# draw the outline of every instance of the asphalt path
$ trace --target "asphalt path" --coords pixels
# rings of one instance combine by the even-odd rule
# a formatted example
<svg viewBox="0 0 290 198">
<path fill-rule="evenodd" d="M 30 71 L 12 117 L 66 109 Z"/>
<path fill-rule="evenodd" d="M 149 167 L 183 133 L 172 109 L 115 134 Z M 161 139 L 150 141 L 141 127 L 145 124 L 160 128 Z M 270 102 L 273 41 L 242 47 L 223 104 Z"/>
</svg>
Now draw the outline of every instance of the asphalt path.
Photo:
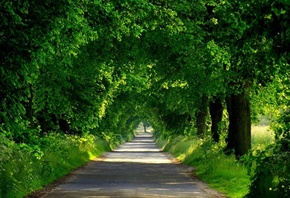
<svg viewBox="0 0 290 198">
<path fill-rule="evenodd" d="M 153 140 L 151 133 L 139 133 L 133 140 L 122 145 L 113 151 L 104 154 L 103 156 L 92 161 L 82 168 L 73 172 L 66 181 L 58 186 L 51 192 L 43 196 L 46 198 L 57 198 L 64 197 L 68 198 L 119 197 L 146 197 L 150 198 L 161 197 L 188 197 L 199 198 L 224 197 L 219 193 L 211 189 L 205 184 L 193 176 L 192 171 L 193 169 L 178 163 L 168 154 L 160 150 L 156 145 Z"/>
</svg>

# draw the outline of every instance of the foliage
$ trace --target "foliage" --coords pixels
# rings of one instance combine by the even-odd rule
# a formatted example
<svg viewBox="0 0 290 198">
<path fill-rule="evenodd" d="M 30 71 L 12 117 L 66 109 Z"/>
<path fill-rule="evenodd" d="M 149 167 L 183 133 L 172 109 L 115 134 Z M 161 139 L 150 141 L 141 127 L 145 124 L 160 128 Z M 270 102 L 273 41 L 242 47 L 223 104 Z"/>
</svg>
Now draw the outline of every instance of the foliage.
<svg viewBox="0 0 290 198">
<path fill-rule="evenodd" d="M 140 43 L 138 38 L 145 28 L 155 28 L 159 25 L 152 20 L 142 20 L 163 13 L 165 17 L 173 18 L 166 9 L 161 9 L 145 1 L 139 3 L 114 1 L 105 2 L 104 1 L 67 1 L 53 2 L 49 1 L 35 2 L 19 2 L 7 1 L 1 3 L 1 38 L 0 42 L 1 48 L 6 49 L 1 52 L 1 84 L 6 85 L 1 88 L 0 120 L 2 131 L 7 137 L 16 141 L 29 143 L 29 130 L 36 130 L 39 136 L 52 130 L 59 129 L 65 133 L 81 134 L 96 129 L 106 113 L 106 109 L 123 89 L 128 89 L 138 78 L 134 65 L 143 61 L 139 53 L 142 49 L 137 47 Z M 128 78 L 128 86 L 120 88 L 121 84 L 125 83 Z M 146 80 L 140 77 L 139 81 L 144 84 Z M 139 72 L 147 67 L 143 64 Z M 124 45 L 121 40 L 128 44 Z"/>
<path fill-rule="evenodd" d="M 228 117 L 219 125 L 229 127 L 228 133 L 224 133 L 222 139 L 228 136 L 229 149 L 235 149 L 237 156 L 245 154 L 250 148 L 250 124 L 260 114 L 270 114 L 272 119 L 276 118 L 286 105 L 289 95 L 283 90 L 289 90 L 289 21 L 290 4 L 285 0 L 231 1 L 186 1 L 150 0 L 128 1 L 95 1 L 89 0 L 61 1 L 19 1 L 7 0 L 0 3 L 0 51 L 0 131 L 6 141 L 15 144 L 11 152 L 18 149 L 34 149 L 41 145 L 40 139 L 47 138 L 52 131 L 58 131 L 61 139 L 63 134 L 79 135 L 92 134 L 112 142 L 112 148 L 115 142 L 121 143 L 123 139 L 132 136 L 134 127 L 142 120 L 148 120 L 159 133 L 171 139 L 178 135 L 188 134 L 192 136 L 208 126 L 208 104 L 216 99 L 227 105 Z M 288 136 L 284 136 L 287 125 L 285 121 L 277 130 L 278 143 L 268 150 L 281 150 Z M 231 110 L 230 98 L 239 103 Z M 244 102 L 247 108 L 239 108 Z"/>
<path fill-rule="evenodd" d="M 270 100 L 278 102 L 274 106 L 278 107 L 278 119 L 271 126 L 274 132 L 275 138 L 275 142 L 267 147 L 266 149 L 253 154 L 248 160 L 248 167 L 254 171 L 251 180 L 251 184 L 250 191 L 247 197 L 255 197 L 259 196 L 266 197 L 289 197 L 290 193 L 290 179 L 288 174 L 290 169 L 289 162 L 290 145 L 289 144 L 290 137 L 289 133 L 290 129 L 289 114 L 289 90 L 284 88 L 289 84 L 289 73 L 287 73 L 282 77 L 278 78 L 274 85 L 278 90 L 274 92 L 276 100 Z"/>
<path fill-rule="evenodd" d="M 282 63 L 271 57 L 272 45 L 277 43 L 285 45 L 287 38 L 283 28 L 269 31 L 268 27 L 276 20 L 274 14 L 286 24 L 285 9 L 279 7 L 282 2 L 276 3 L 273 9 L 266 9 L 266 13 L 260 12 L 272 2 L 247 3 L 235 1 L 231 2 L 217 1 L 208 2 L 168 1 L 102 1 L 79 0 L 54 2 L 48 1 L 18 2 L 8 1 L 1 3 L 1 48 L 7 49 L 1 52 L 1 83 L 6 85 L 1 89 L 1 106 L 0 123 L 6 136 L 18 142 L 29 142 L 28 134 L 30 130 L 35 130 L 36 137 L 58 128 L 65 133 L 79 134 L 97 130 L 107 112 L 107 108 L 117 99 L 119 94 L 132 94 L 134 106 L 139 106 L 138 96 L 146 97 L 145 90 L 151 101 L 146 104 L 146 108 L 153 108 L 159 105 L 163 107 L 155 112 L 162 116 L 159 120 L 178 133 L 179 129 L 168 125 L 175 116 L 181 128 L 187 127 L 188 120 L 193 121 L 200 108 L 206 109 L 206 104 L 201 104 L 201 99 L 218 97 L 224 100 L 226 96 L 242 92 L 245 83 L 264 85 L 279 74 Z M 261 29 L 256 29 L 257 24 L 262 24 Z M 281 33 L 283 37 L 277 37 Z"/>
<path fill-rule="evenodd" d="M 253 125 L 252 128 L 252 150 L 265 150 L 265 147 L 269 145 L 274 143 L 275 141 L 275 136 L 273 130 L 270 129 L 269 125 Z"/>
<path fill-rule="evenodd" d="M 17 144 L 2 137 L 0 144 L 1 149 L 0 158 L 0 197 L 14 198 L 18 197 L 22 197 L 38 189 L 67 174 L 72 170 L 82 165 L 88 161 L 98 156 L 105 151 L 110 150 L 110 143 L 115 145 L 119 143 L 117 140 L 112 141 L 112 138 L 109 142 L 93 136 L 94 135 L 71 136 L 60 134 L 54 134 L 52 133 L 40 139 L 38 145 Z"/>
<path fill-rule="evenodd" d="M 184 137 L 179 136 L 170 140 L 163 139 L 162 137 L 157 137 L 157 144 L 165 149 L 163 151 L 168 151 L 175 157 L 183 163 L 190 166 L 194 166 L 194 174 L 201 179 L 206 182 L 212 187 L 224 193 L 230 197 L 243 197 L 248 191 L 248 187 L 250 183 L 249 177 L 247 174 L 247 170 L 243 164 L 239 163 L 233 155 L 228 156 L 223 153 L 223 149 L 224 145 L 218 144 L 214 142 L 208 138 L 202 140 L 200 139 L 189 139 L 183 136 Z"/>
<path fill-rule="evenodd" d="M 285 112 L 279 119 L 274 128 L 276 137 L 276 142 L 268 146 L 265 150 L 259 152 L 252 156 L 249 160 L 251 163 L 249 164 L 250 168 L 254 167 L 255 172 L 251 178 L 251 184 L 250 191 L 247 197 L 255 197 L 259 196 L 264 197 L 289 197 L 290 193 L 290 181 L 289 174 L 290 168 L 289 163 L 290 151 L 289 120 L 289 112 Z"/>
<path fill-rule="evenodd" d="M 169 152 L 181 162 L 194 167 L 194 174 L 206 182 L 212 187 L 224 193 L 230 197 L 243 197 L 248 193 L 251 182 L 249 173 L 250 171 L 252 175 L 255 171 L 255 167 L 251 167 L 248 171 L 249 166 L 244 160 L 251 155 L 247 155 L 239 161 L 232 155 L 225 155 L 223 151 L 225 146 L 224 140 L 219 143 L 216 143 L 208 137 L 204 139 L 199 139 L 195 136 L 190 135 L 180 136 L 167 136 L 155 130 L 154 134 L 157 144 L 165 151 Z M 265 151 L 265 148 L 272 144 L 274 136 L 265 126 L 253 126 L 252 136 L 253 155 L 259 151 L 256 150 Z M 273 161 L 272 165 L 276 162 Z"/>
<path fill-rule="evenodd" d="M 289 152 L 281 151 L 281 143 L 277 143 L 266 148 L 266 150 L 258 153 L 257 152 L 256 156 L 252 157 L 251 161 L 255 167 L 255 172 L 251 179 L 251 184 L 250 191 L 247 197 L 255 197 L 259 196 L 266 197 L 289 197 L 290 188 L 289 190 L 290 182 L 289 184 L 290 178 L 288 177 L 289 169 L 289 156 L 290 158 Z"/>
</svg>

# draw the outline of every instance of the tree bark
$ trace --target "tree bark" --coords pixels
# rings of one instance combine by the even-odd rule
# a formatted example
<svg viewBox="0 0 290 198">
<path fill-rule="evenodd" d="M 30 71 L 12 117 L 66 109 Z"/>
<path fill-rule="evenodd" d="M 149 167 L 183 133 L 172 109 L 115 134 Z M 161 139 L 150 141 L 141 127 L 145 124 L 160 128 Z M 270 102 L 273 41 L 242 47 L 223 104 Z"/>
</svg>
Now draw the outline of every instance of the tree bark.
<svg viewBox="0 0 290 198">
<path fill-rule="evenodd" d="M 216 98 L 215 100 L 211 102 L 209 106 L 211 119 L 212 123 L 211 127 L 212 137 L 215 142 L 219 142 L 220 139 L 219 134 L 219 124 L 222 120 L 223 110 L 223 106 L 220 98 Z"/>
<path fill-rule="evenodd" d="M 201 103 L 196 113 L 196 119 L 197 135 L 201 138 L 203 138 L 206 132 L 207 128 L 206 123 L 206 119 L 208 112 L 208 98 L 205 96 L 203 96 L 201 102 Z"/>
<path fill-rule="evenodd" d="M 242 93 L 234 95 L 231 95 L 231 96 L 227 98 L 227 108 L 229 115 L 229 123 L 227 143 L 227 150 L 234 150 L 236 157 L 238 158 L 243 155 L 247 153 L 250 148 L 251 150 L 251 125 L 250 104 L 249 97 L 246 88 Z"/>
</svg>

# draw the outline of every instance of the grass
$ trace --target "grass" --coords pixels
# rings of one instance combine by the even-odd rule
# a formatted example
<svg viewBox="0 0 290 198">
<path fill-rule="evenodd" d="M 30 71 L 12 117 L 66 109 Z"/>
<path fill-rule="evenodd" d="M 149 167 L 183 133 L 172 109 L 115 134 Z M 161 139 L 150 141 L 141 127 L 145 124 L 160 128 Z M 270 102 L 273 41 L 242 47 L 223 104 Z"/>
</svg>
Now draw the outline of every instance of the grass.
<svg viewBox="0 0 290 198">
<path fill-rule="evenodd" d="M 180 136 L 170 141 L 161 138 L 157 139 L 157 144 L 165 150 L 169 152 L 180 161 L 185 164 L 195 167 L 195 175 L 207 183 L 213 188 L 223 193 L 232 198 L 239 198 L 243 197 L 248 193 L 250 182 L 250 177 L 246 168 L 243 164 L 237 161 L 234 155 L 224 155 L 223 150 L 225 143 L 219 143 L 219 144 L 212 142 L 210 138 L 207 138 L 203 140 L 197 139 L 190 139 Z M 254 150 L 263 149 L 268 145 L 274 141 L 274 134 L 269 130 L 267 126 L 253 126 L 252 131 L 252 145 Z"/>
<path fill-rule="evenodd" d="M 98 156 L 105 151 L 110 150 L 110 145 L 107 141 L 97 138 L 92 135 L 85 135 L 82 137 L 74 136 L 70 136 L 62 134 L 52 134 L 43 138 L 39 139 L 40 144 L 37 146 L 33 145 L 17 144 L 9 140 L 0 138 L 0 146 L 1 150 L 0 155 L 0 197 L 11 198 L 19 198 L 24 197 L 32 192 L 37 190 L 59 178 L 67 174 L 71 171 L 81 166 L 90 160 Z"/>
<path fill-rule="evenodd" d="M 82 137 L 61 135 L 59 134 L 52 134 L 39 140 L 41 145 L 35 146 L 31 146 L 23 144 L 17 144 L 4 138 L 0 137 L 0 197 L 11 198 L 21 198 L 34 191 L 39 189 L 83 164 L 115 146 L 116 142 L 121 143 L 124 137 L 114 137 L 114 143 L 99 139 L 91 135 L 86 135 Z M 224 155 L 223 151 L 224 143 L 218 144 L 212 142 L 209 138 L 204 140 L 196 139 L 191 139 L 180 136 L 170 141 L 160 138 L 157 141 L 158 145 L 162 147 L 165 151 L 168 151 L 185 164 L 195 167 L 195 174 L 212 187 L 224 193 L 228 196 L 237 198 L 242 197 L 247 193 L 250 182 L 246 169 L 241 163 L 237 162 L 234 156 L 230 156 Z M 252 133 L 253 150 L 262 149 L 274 141 L 274 134 L 265 126 L 253 126 Z"/>
<path fill-rule="evenodd" d="M 274 132 L 271 130 L 270 130 L 269 126 L 265 125 L 256 125 L 252 126 L 252 145 L 253 149 L 257 149 L 261 150 L 265 149 L 265 146 L 270 145 L 268 144 L 274 143 Z"/>
</svg>

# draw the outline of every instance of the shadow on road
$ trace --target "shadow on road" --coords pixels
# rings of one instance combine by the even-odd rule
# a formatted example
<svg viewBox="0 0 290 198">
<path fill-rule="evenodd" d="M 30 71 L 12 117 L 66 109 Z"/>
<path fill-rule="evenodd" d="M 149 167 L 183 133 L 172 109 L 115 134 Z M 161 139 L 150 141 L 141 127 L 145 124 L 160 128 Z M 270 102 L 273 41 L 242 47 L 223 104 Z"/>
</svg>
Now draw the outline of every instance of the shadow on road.
<svg viewBox="0 0 290 198">
<path fill-rule="evenodd" d="M 68 197 L 155 197 L 217 197 L 209 193 L 199 185 L 199 181 L 190 177 L 190 169 L 184 167 L 178 164 L 173 164 L 166 153 L 157 148 L 150 133 L 139 133 L 132 142 L 128 142 L 111 152 L 106 153 L 103 157 L 95 160 L 91 162 L 86 166 L 74 172 L 69 180 L 65 183 L 57 187 L 54 192 L 46 195 L 45 198 Z"/>
</svg>

